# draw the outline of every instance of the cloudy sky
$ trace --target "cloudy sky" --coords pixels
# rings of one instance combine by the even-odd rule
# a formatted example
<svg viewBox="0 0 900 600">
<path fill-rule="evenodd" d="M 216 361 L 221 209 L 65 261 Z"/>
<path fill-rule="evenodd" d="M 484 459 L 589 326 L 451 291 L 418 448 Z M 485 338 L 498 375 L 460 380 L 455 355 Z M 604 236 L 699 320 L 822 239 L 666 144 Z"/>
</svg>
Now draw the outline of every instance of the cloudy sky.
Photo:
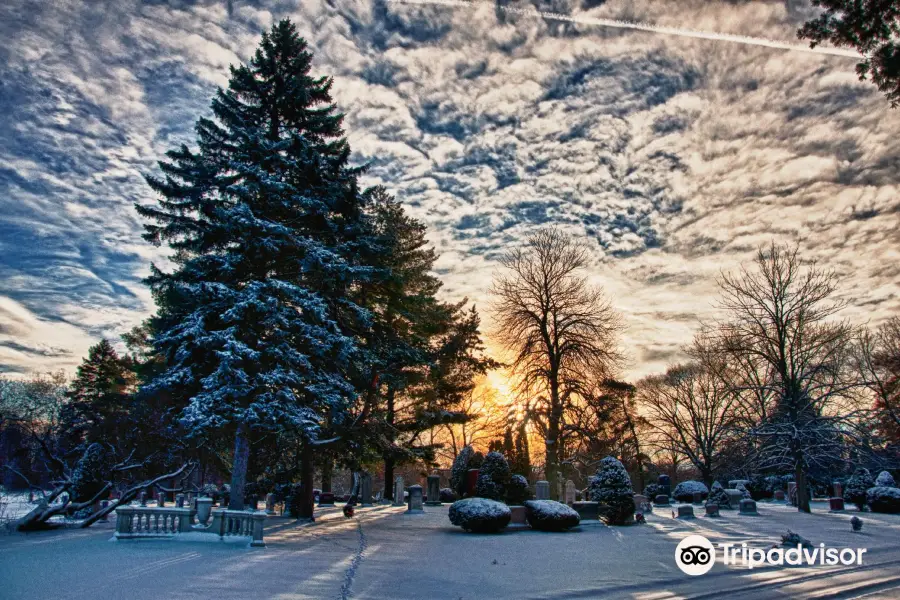
<svg viewBox="0 0 900 600">
<path fill-rule="evenodd" d="M 0 371 L 15 375 L 60 368 L 73 372 L 88 346 L 103 336 L 118 336 L 152 311 L 152 299 L 140 280 L 165 253 L 142 242 L 134 203 L 153 200 L 142 178 L 167 148 L 191 140 L 193 122 L 207 110 L 215 86 L 227 84 L 227 66 L 249 58 L 262 31 L 282 16 L 292 17 L 315 51 L 316 70 L 335 77 L 335 100 L 347 114 L 346 126 L 356 161 L 372 163 L 367 183 L 385 183 L 430 229 L 448 299 L 467 296 L 487 310 L 487 292 L 498 255 L 532 229 L 553 222 L 589 244 L 595 259 L 590 273 L 623 315 L 630 378 L 665 368 L 703 319 L 715 315 L 716 275 L 748 258 L 757 246 L 771 240 L 799 242 L 804 254 L 842 273 L 849 318 L 875 323 L 900 309 L 900 208 L 897 179 L 900 168 L 900 116 L 871 85 L 856 80 L 853 58 L 536 18 L 503 10 L 502 6 L 553 11 L 588 18 L 612 18 L 798 43 L 794 31 L 811 13 L 806 1 L 612 0 L 559 0 L 459 6 L 409 5 L 377 0 L 3 0 L 0 14 Z"/>
</svg>

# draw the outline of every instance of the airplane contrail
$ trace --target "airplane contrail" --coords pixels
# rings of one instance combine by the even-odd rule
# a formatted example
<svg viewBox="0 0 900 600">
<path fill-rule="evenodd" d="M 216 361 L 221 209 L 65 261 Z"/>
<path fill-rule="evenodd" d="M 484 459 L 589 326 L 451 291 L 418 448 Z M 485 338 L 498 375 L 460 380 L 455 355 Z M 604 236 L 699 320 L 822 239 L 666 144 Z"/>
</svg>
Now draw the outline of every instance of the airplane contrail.
<svg viewBox="0 0 900 600">
<path fill-rule="evenodd" d="M 837 48 L 821 47 L 811 48 L 805 45 L 788 43 L 762 38 L 655 25 L 651 24 L 619 20 L 568 15 L 557 13 L 497 5 L 483 0 L 385 0 L 390 3 L 414 5 L 436 5 L 456 8 L 478 6 L 486 6 L 499 9 L 505 12 L 537 18 L 605 27 L 636 30 L 685 37 L 737 43 L 785 50 L 854 58 L 861 59 L 860 54 L 856 51 Z"/>
</svg>

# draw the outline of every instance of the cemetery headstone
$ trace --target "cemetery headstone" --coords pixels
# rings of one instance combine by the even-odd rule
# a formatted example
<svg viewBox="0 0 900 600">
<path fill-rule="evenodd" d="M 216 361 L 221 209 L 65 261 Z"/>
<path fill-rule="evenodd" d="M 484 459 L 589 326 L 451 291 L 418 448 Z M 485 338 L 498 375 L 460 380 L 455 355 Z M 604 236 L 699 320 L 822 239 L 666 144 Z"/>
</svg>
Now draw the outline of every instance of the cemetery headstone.
<svg viewBox="0 0 900 600">
<path fill-rule="evenodd" d="M 716 517 L 720 516 L 719 512 L 719 508 L 717 504 L 706 504 L 706 516 L 711 517 Z"/>
<path fill-rule="evenodd" d="M 161 491 L 157 491 L 157 506 L 160 507 L 165 507 L 165 493 Z"/>
<path fill-rule="evenodd" d="M 109 501 L 107 500 L 103 500 L 100 502 L 100 506 L 101 510 L 106 510 L 109 506 Z M 108 514 L 102 517 L 99 521 L 100 522 L 104 522 L 104 523 L 109 521 L 108 516 Z"/>
<path fill-rule="evenodd" d="M 678 505 L 677 508 L 677 518 L 682 519 L 693 519 L 695 515 L 694 516 L 693 505 Z"/>
<path fill-rule="evenodd" d="M 541 480 L 543 481 L 537 481 L 535 485 L 535 498 L 538 500 L 545 500 L 550 499 L 550 485 L 548 481 Z"/>
<path fill-rule="evenodd" d="M 393 497 L 394 495 L 392 506 L 401 506 L 405 505 L 404 496 L 405 489 L 404 484 L 404 480 L 402 476 L 397 476 L 394 483 Z"/>
<path fill-rule="evenodd" d="M 745 498 L 740 501 L 739 508 L 739 514 L 744 515 L 758 515 L 756 504 L 754 500 Z"/>
<path fill-rule="evenodd" d="M 649 504 L 647 497 L 640 494 L 636 494 L 633 496 L 635 511 L 638 512 L 645 512 Z"/>
<path fill-rule="evenodd" d="M 776 490 L 774 493 L 774 499 L 781 502 L 785 501 L 785 495 L 784 491 L 780 490 Z"/>
<path fill-rule="evenodd" d="M 276 511 L 275 510 L 275 493 L 270 493 L 266 495 L 266 507 L 265 512 L 269 515 L 274 515 Z"/>
<path fill-rule="evenodd" d="M 364 472 L 361 476 L 360 492 L 361 506 L 366 507 L 373 505 L 372 488 L 372 477 L 370 473 Z"/>
<path fill-rule="evenodd" d="M 177 508 L 184 508 L 185 504 L 185 495 L 183 494 L 177 494 L 175 498 L 175 504 Z"/>
<path fill-rule="evenodd" d="M 140 507 L 141 506 L 146 506 L 147 504 L 147 492 L 142 490 L 139 494 Z"/>
<path fill-rule="evenodd" d="M 430 506 L 441 506 L 440 493 L 440 476 L 435 474 L 427 476 L 427 500 L 426 504 Z"/>
<path fill-rule="evenodd" d="M 576 500 L 576 487 L 573 481 L 567 480 L 565 484 L 565 503 L 571 506 Z"/>
<path fill-rule="evenodd" d="M 664 494 L 658 494 L 654 500 L 654 504 L 662 506 L 669 505 L 669 496 Z"/>
<path fill-rule="evenodd" d="M 466 486 L 465 491 L 465 495 L 468 497 L 474 496 L 480 469 L 469 469 L 467 473 Z"/>
<path fill-rule="evenodd" d="M 658 484 L 660 487 L 660 493 L 667 496 L 671 496 L 671 480 L 669 476 L 664 474 L 660 474 L 658 478 Z"/>
<path fill-rule="evenodd" d="M 845 505 L 843 497 L 833 497 L 829 499 L 830 512 L 843 512 L 845 509 Z"/>
<path fill-rule="evenodd" d="M 424 512 L 423 503 L 423 491 L 421 485 L 414 485 L 409 487 L 408 508 L 406 512 L 409 513 L 420 513 Z"/>
<path fill-rule="evenodd" d="M 843 496 L 843 484 L 839 482 L 835 482 L 833 483 L 834 493 L 834 497 L 838 497 L 842 498 Z"/>
<path fill-rule="evenodd" d="M 335 494 L 332 492 L 321 492 L 319 495 L 319 501 L 318 503 L 320 507 L 325 506 L 333 506 L 335 503 Z"/>
</svg>

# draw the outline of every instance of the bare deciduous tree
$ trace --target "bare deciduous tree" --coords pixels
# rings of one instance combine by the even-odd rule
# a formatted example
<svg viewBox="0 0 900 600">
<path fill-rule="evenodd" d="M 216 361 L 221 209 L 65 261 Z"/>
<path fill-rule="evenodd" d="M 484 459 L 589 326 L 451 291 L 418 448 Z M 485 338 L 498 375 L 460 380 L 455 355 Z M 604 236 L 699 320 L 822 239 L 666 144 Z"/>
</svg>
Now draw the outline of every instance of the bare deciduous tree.
<svg viewBox="0 0 900 600">
<path fill-rule="evenodd" d="M 721 467 L 727 456 L 728 445 L 735 439 L 739 397 L 730 387 L 725 372 L 728 367 L 718 349 L 710 346 L 708 339 L 699 335 L 689 353 L 694 362 L 673 366 L 665 374 L 648 377 L 638 384 L 639 404 L 644 411 L 651 443 L 659 449 L 674 449 L 695 467 L 706 484 L 711 485 L 715 474 Z"/>
<path fill-rule="evenodd" d="M 755 401 L 773 394 L 775 402 L 747 432 L 759 440 L 758 467 L 765 469 L 791 468 L 798 484 L 798 509 L 808 513 L 807 472 L 812 467 L 827 467 L 842 459 L 842 443 L 851 433 L 856 420 L 864 411 L 857 401 L 859 381 L 848 367 L 854 329 L 850 324 L 833 318 L 845 305 L 834 297 L 837 279 L 834 273 L 802 262 L 797 249 L 773 244 L 768 248 L 761 248 L 754 259 L 754 271 L 743 267 L 736 274 L 723 274 L 719 281 L 722 295 L 722 307 L 728 312 L 728 321 L 721 326 L 723 346 L 736 364 L 753 364 L 757 375 L 745 377 L 739 391 L 748 392 Z"/>
<path fill-rule="evenodd" d="M 620 327 L 619 318 L 600 289 L 589 284 L 584 274 L 588 261 L 588 252 L 559 229 L 547 227 L 528 236 L 523 247 L 508 252 L 500 261 L 504 270 L 496 276 L 492 288 L 497 339 L 511 356 L 510 374 L 515 383 L 517 394 L 526 401 L 527 417 L 544 437 L 546 448 L 545 475 L 550 482 L 551 495 L 556 495 L 558 470 L 560 465 L 560 440 L 567 410 L 578 397 L 589 392 L 593 382 L 610 375 L 621 358 L 615 344 Z"/>
<path fill-rule="evenodd" d="M 856 359 L 860 376 L 866 386 L 874 396 L 880 432 L 887 441 L 900 444 L 900 317 L 892 317 L 880 326 L 874 333 L 867 329 L 862 330 L 860 334 Z"/>
</svg>

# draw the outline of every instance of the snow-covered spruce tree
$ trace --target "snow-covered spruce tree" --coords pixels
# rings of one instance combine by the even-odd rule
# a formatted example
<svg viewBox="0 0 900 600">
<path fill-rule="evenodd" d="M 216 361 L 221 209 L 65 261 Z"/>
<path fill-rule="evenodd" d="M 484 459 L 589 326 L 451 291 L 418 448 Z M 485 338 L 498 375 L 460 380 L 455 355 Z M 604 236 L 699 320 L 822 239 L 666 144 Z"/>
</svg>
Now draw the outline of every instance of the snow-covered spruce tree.
<svg viewBox="0 0 900 600">
<path fill-rule="evenodd" d="M 506 494 L 506 487 L 509 482 L 511 474 L 507 460 L 500 452 L 489 452 L 482 463 L 476 485 L 476 496 L 504 502 Z"/>
<path fill-rule="evenodd" d="M 867 502 L 866 491 L 875 486 L 875 481 L 868 469 L 862 468 L 857 468 L 847 482 L 842 494 L 845 500 L 857 506 L 860 511 L 865 509 Z"/>
<path fill-rule="evenodd" d="M 597 473 L 590 481 L 588 493 L 591 500 L 609 506 L 606 519 L 609 524 L 624 524 L 632 519 L 634 512 L 634 495 L 629 475 L 623 464 L 616 458 L 609 456 L 601 460 Z"/>
<path fill-rule="evenodd" d="M 251 428 L 295 430 L 308 449 L 318 442 L 322 420 L 340 421 L 356 392 L 352 372 L 368 362 L 357 340 L 368 324 L 369 312 L 351 300 L 349 291 L 374 275 L 364 259 L 376 251 L 369 244 L 363 196 L 356 187 L 359 170 L 348 166 L 349 148 L 341 128 L 342 117 L 331 103 L 331 79 L 310 76 L 312 55 L 292 24 L 285 19 L 271 28 L 248 64 L 232 68 L 228 88 L 218 90 L 211 104 L 213 117 L 197 120 L 197 150 L 182 145 L 159 163 L 163 176 L 146 179 L 162 198 L 157 206 L 137 206 L 138 213 L 149 220 L 144 237 L 155 244 L 167 243 L 172 250 L 173 272 L 153 268 L 149 281 L 159 308 L 152 322 L 156 350 L 166 358 L 167 368 L 151 383 L 155 389 L 181 394 L 189 401 L 182 417 L 194 433 L 229 432 L 235 437 L 230 508 L 242 510 Z"/>
<path fill-rule="evenodd" d="M 722 508 L 732 508 L 730 505 L 730 498 L 720 483 L 717 481 L 712 484 L 706 504 L 714 504 Z"/>
</svg>

